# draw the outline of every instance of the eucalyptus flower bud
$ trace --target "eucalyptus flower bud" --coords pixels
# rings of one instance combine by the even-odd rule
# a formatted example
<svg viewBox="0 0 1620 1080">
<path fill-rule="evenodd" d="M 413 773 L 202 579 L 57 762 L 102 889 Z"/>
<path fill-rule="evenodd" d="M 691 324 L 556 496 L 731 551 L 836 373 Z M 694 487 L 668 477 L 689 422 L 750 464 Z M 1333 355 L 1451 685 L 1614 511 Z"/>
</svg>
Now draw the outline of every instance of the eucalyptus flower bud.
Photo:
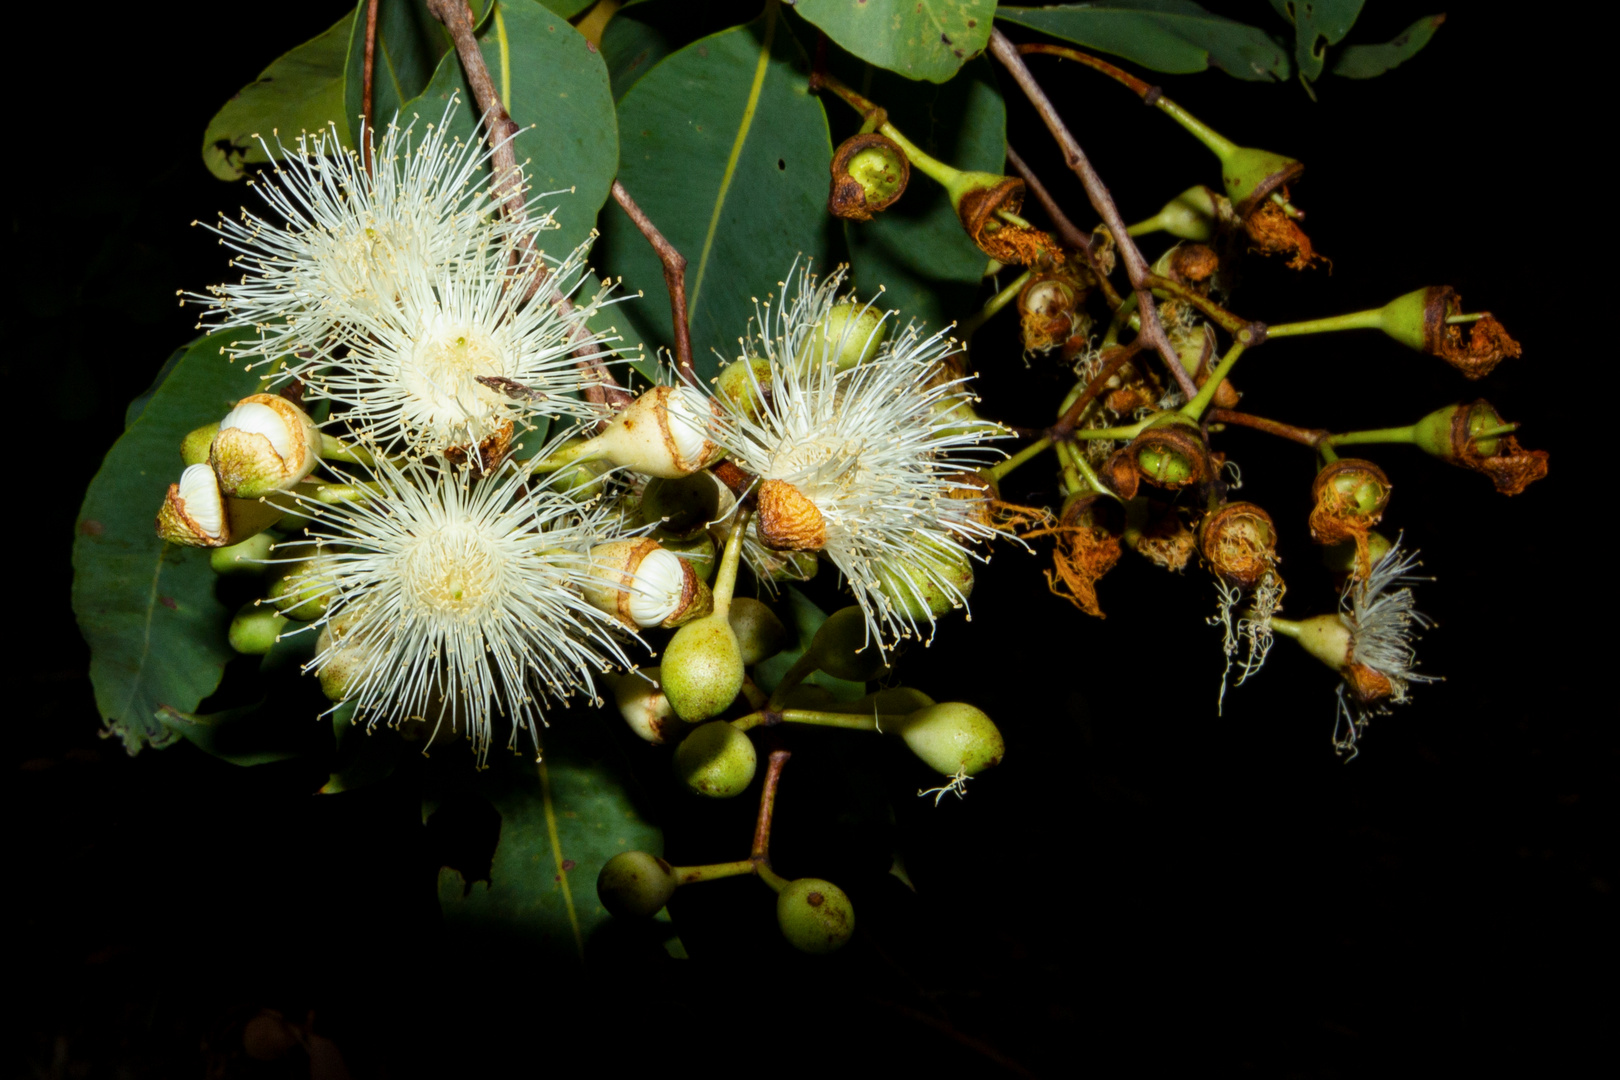
<svg viewBox="0 0 1620 1080">
<path fill-rule="evenodd" d="M 679 737 L 688 729 L 675 714 L 661 686 L 659 667 L 651 667 L 623 674 L 605 675 L 620 714 L 639 737 L 653 744 L 663 744 Z"/>
<path fill-rule="evenodd" d="M 870 221 L 874 214 L 886 209 L 899 199 L 909 184 L 911 163 L 898 144 L 879 132 L 856 134 L 839 145 L 831 161 L 832 178 L 828 201 L 828 212 L 836 217 L 856 221 Z"/>
<path fill-rule="evenodd" d="M 619 619 L 627 628 L 676 627 L 713 611 L 713 595 L 688 562 L 649 539 L 611 541 L 592 548 L 590 575 L 582 590 L 587 603 Z"/>
<path fill-rule="evenodd" d="M 757 765 L 757 754 L 748 736 L 730 724 L 722 721 L 712 721 L 695 728 L 676 748 L 673 763 L 677 776 L 692 792 L 712 798 L 730 798 L 742 793 L 752 781 Z"/>
<path fill-rule="evenodd" d="M 739 643 L 743 664 L 751 666 L 778 654 L 790 644 L 788 631 L 778 616 L 764 602 L 748 597 L 734 597 L 729 608 L 728 619 Z"/>
<path fill-rule="evenodd" d="M 668 478 L 684 477 L 719 460 L 720 449 L 709 437 L 713 405 L 702 393 L 687 387 L 658 386 L 647 391 L 616 414 L 609 426 L 592 440 L 599 455 L 614 464 L 648 476 Z"/>
<path fill-rule="evenodd" d="M 779 926 L 784 936 L 796 950 L 811 954 L 828 954 L 840 948 L 852 937 L 854 926 L 853 906 L 845 892 L 830 882 L 816 878 L 801 878 L 788 883 L 777 896 L 777 914 Z"/>
<path fill-rule="evenodd" d="M 1211 239 L 1223 217 L 1232 215 L 1230 200 L 1207 187 L 1199 185 L 1188 189 L 1166 204 L 1154 217 L 1133 226 L 1128 231 L 1129 235 L 1138 236 L 1162 230 L 1178 238 L 1202 242 Z"/>
<path fill-rule="evenodd" d="M 289 620 L 272 608 L 250 602 L 239 609 L 229 625 L 228 640 L 233 650 L 244 655 L 264 655 L 269 654 Z"/>
<path fill-rule="evenodd" d="M 888 327 L 884 311 L 871 305 L 854 300 L 846 300 L 831 307 L 825 318 L 810 328 L 800 346 L 796 361 L 806 371 L 826 359 L 835 361 L 837 370 L 843 371 L 875 358 L 888 335 Z"/>
<path fill-rule="evenodd" d="M 303 622 L 312 622 L 324 616 L 338 591 L 334 560 L 327 554 L 318 554 L 293 564 L 271 584 L 267 598 L 285 617 Z"/>
<path fill-rule="evenodd" d="M 614 468 L 610 462 L 598 460 L 574 461 L 551 473 L 548 486 L 550 490 L 558 492 L 577 502 L 583 503 L 601 497 L 607 489 L 606 475 Z M 485 459 L 485 473 L 500 459 L 490 457 Z"/>
<path fill-rule="evenodd" d="M 261 532 L 243 541 L 226 547 L 216 548 L 210 551 L 210 565 L 214 572 L 223 575 L 255 575 L 265 573 L 268 567 L 266 562 L 275 543 L 274 534 L 267 532 Z"/>
<path fill-rule="evenodd" d="M 185 466 L 207 463 L 213 441 L 221 426 L 218 421 L 189 432 L 183 439 L 181 445 L 181 453 L 182 461 Z"/>
<path fill-rule="evenodd" d="M 616 855 L 604 865 L 597 878 L 597 895 L 603 906 L 616 918 L 650 918 L 665 906 L 680 883 L 670 864 L 663 859 L 642 851 L 626 851 Z"/>
<path fill-rule="evenodd" d="M 773 383 L 770 361 L 757 357 L 743 357 L 723 366 L 713 381 L 716 397 L 726 399 L 733 403 L 738 413 L 749 416 L 756 416 L 770 396 Z"/>
<path fill-rule="evenodd" d="M 288 489 L 306 477 L 320 461 L 321 435 L 308 414 L 280 395 L 254 394 L 239 401 L 220 423 L 220 427 L 211 444 L 209 459 L 219 478 L 221 490 L 231 497 L 253 498 Z"/>
<path fill-rule="evenodd" d="M 661 659 L 661 679 L 666 694 L 677 715 L 689 722 L 698 722 L 718 715 L 731 705 L 741 690 L 745 674 L 740 643 L 726 616 L 714 613 L 682 626 L 666 646 Z"/>
<path fill-rule="evenodd" d="M 972 592 L 975 579 L 973 564 L 966 551 L 952 541 L 936 539 L 915 533 L 911 551 L 904 556 L 892 556 L 883 560 L 877 568 L 877 590 L 909 622 L 931 621 L 963 606 Z"/>
<path fill-rule="evenodd" d="M 344 640 L 360 619 L 359 613 L 350 613 L 348 617 L 322 626 L 316 644 L 316 656 L 325 658 L 317 673 L 322 692 L 331 702 L 340 703 L 349 699 L 369 673 L 372 657 L 357 639 Z M 341 642 L 337 649 L 332 646 Z"/>
<path fill-rule="evenodd" d="M 832 613 L 816 632 L 808 650 L 820 669 L 837 678 L 853 682 L 866 682 L 888 670 L 882 652 L 870 638 L 865 614 L 859 606 L 851 605 Z"/>
<path fill-rule="evenodd" d="M 1004 739 L 996 726 L 984 712 L 968 704 L 947 702 L 922 708 L 904 718 L 892 733 L 899 735 L 916 756 L 931 768 L 945 776 L 965 775 L 971 777 L 999 763 L 1005 755 Z"/>
<path fill-rule="evenodd" d="M 223 495 L 213 468 L 205 463 L 187 466 L 178 482 L 171 484 L 156 519 L 157 534 L 164 540 L 185 546 L 219 548 L 238 543 L 264 531 L 279 521 L 284 513 L 281 509 L 256 500 L 230 499 Z"/>
<path fill-rule="evenodd" d="M 1548 471 L 1548 452 L 1525 450 L 1511 433 L 1515 425 L 1506 424 L 1492 406 L 1482 399 L 1470 405 L 1457 405 L 1438 410 L 1421 419 L 1412 429 L 1413 441 L 1425 451 L 1450 463 L 1482 473 L 1490 478 L 1501 494 L 1518 495 L 1531 483 L 1546 476 Z"/>
</svg>

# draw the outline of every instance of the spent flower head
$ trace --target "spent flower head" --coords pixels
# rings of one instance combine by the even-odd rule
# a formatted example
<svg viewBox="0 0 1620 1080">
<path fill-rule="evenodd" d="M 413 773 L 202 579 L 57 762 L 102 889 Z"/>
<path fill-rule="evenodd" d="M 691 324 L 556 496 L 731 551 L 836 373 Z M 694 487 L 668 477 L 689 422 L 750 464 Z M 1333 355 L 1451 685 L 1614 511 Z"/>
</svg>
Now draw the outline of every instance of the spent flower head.
<svg viewBox="0 0 1620 1080">
<path fill-rule="evenodd" d="M 1416 673 L 1414 639 L 1418 631 L 1433 625 L 1431 620 L 1415 609 L 1415 597 L 1409 584 L 1428 579 L 1411 574 L 1420 565 L 1416 552 L 1402 551 L 1399 538 L 1364 579 L 1351 577 L 1341 595 L 1339 616 L 1349 632 L 1349 643 L 1338 692 L 1338 708 L 1333 741 L 1337 752 L 1356 756 L 1358 739 L 1374 715 L 1387 714 L 1390 705 L 1406 703 L 1410 684 L 1438 681 L 1436 677 Z"/>
</svg>

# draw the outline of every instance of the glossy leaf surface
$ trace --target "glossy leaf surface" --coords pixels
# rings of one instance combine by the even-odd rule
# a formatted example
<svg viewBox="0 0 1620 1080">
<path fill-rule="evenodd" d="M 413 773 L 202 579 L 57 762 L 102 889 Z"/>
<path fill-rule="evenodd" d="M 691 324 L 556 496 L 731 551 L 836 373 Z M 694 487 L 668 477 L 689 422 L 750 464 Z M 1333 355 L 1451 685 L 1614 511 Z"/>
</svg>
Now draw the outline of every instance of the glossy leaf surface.
<svg viewBox="0 0 1620 1080">
<path fill-rule="evenodd" d="M 1105 3 L 1064 5 L 1052 7 L 1002 7 L 996 14 L 1001 20 L 1034 29 L 1085 48 L 1115 55 L 1152 70 L 1170 73 L 1192 73 L 1215 66 L 1238 78 L 1259 81 L 1287 79 L 1291 71 L 1287 52 L 1275 44 L 1263 30 L 1213 14 L 1190 0 L 1115 0 Z"/>
<path fill-rule="evenodd" d="M 996 10 L 995 0 L 798 0 L 793 9 L 850 53 L 874 65 L 916 80 L 945 82 L 986 48 Z"/>
<path fill-rule="evenodd" d="M 1426 46 L 1445 19 L 1444 13 L 1419 19 L 1389 42 L 1372 45 L 1348 45 L 1336 59 L 1331 69 L 1333 74 L 1351 78 L 1370 78 L 1383 74 L 1409 59 Z"/>
</svg>

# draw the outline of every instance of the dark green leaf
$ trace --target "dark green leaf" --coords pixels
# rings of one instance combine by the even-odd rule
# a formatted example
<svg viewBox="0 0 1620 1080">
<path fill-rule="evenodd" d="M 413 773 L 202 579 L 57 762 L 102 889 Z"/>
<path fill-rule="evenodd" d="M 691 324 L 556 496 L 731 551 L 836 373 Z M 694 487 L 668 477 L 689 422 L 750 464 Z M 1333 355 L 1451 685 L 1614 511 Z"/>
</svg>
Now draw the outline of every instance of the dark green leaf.
<svg viewBox="0 0 1620 1080">
<path fill-rule="evenodd" d="M 423 92 L 443 56 L 454 51 L 447 31 L 427 10 L 424 0 L 379 0 L 373 75 L 372 114 L 374 127 L 384 130 L 398 112 L 404 114 L 403 105 Z M 358 0 L 348 45 L 344 81 L 344 108 L 353 132 L 357 132 L 364 109 L 364 65 L 367 0 Z M 482 0 L 473 6 L 476 11 L 483 7 Z"/>
<path fill-rule="evenodd" d="M 965 233 L 943 188 L 914 169 L 908 190 L 896 204 L 867 223 L 850 222 L 846 228 L 854 282 L 862 298 L 872 298 L 882 286 L 881 307 L 900 310 L 901 322 L 914 317 L 936 330 L 967 313 L 986 267 L 988 258 Z M 879 72 L 870 90 L 875 100 L 888 102 L 890 120 L 924 151 L 961 169 L 1001 173 L 1005 160 L 1005 103 L 995 87 L 989 62 L 981 60 L 965 68 L 962 76 L 941 86 L 901 86 L 899 77 Z"/>
<path fill-rule="evenodd" d="M 620 100 L 634 83 L 674 50 L 673 37 L 669 23 L 674 18 L 691 18 L 688 11 L 667 5 L 640 4 L 620 11 L 610 20 L 602 35 L 600 49 L 609 72 L 615 100 Z"/>
<path fill-rule="evenodd" d="M 246 164 L 268 162 L 257 136 L 270 140 L 277 133 L 291 138 L 303 131 L 316 131 L 335 123 L 341 145 L 352 146 L 344 95 L 344 76 L 354 15 L 349 14 L 320 35 L 281 56 L 222 107 L 207 126 L 202 149 L 203 160 L 212 173 L 223 180 L 235 180 L 243 177 Z"/>
<path fill-rule="evenodd" d="M 995 0 L 797 0 L 794 10 L 850 53 L 870 63 L 913 79 L 945 82 L 987 46 L 996 9 Z"/>
<path fill-rule="evenodd" d="M 1108 2 L 1044 7 L 1001 7 L 996 17 L 1098 51 L 1114 54 L 1150 69 L 1167 73 L 1192 73 L 1213 65 L 1240 79 L 1263 81 L 1287 79 L 1290 69 L 1287 53 L 1258 28 L 1217 16 L 1189 0 L 1112 0 Z"/>
<path fill-rule="evenodd" d="M 300 754 L 299 738 L 303 733 L 292 727 L 288 718 L 265 709 L 263 701 L 255 704 L 203 715 L 185 713 L 168 706 L 161 706 L 153 716 L 162 725 L 213 756 L 239 766 L 252 766 L 290 759 Z"/>
<path fill-rule="evenodd" d="M 775 605 L 785 624 L 797 634 L 797 641 L 794 646 L 754 666 L 753 675 L 756 684 L 767 693 L 773 692 L 791 667 L 803 654 L 828 616 L 798 589 L 788 585 L 783 591 L 786 606 Z M 858 699 L 867 692 L 864 684 L 840 679 L 818 670 L 804 681 L 827 688 L 837 700 L 850 701 Z"/>
<path fill-rule="evenodd" d="M 648 217 L 687 260 L 686 284 L 695 363 L 705 380 L 717 371 L 715 350 L 728 359 L 737 355 L 757 298 L 771 294 L 798 256 L 812 257 L 824 267 L 832 225 L 825 208 L 832 145 L 820 100 L 808 93 L 806 60 L 773 6 L 760 20 L 701 39 L 666 58 L 629 90 L 620 105 L 621 181 Z M 660 263 L 649 244 L 623 213 L 611 208 L 603 216 L 603 240 L 597 249 L 600 263 L 646 297 L 614 312 L 648 342 L 672 342 L 670 313 Z"/>
<path fill-rule="evenodd" d="M 494 937 L 549 952 L 583 954 L 585 938 L 608 917 L 595 894 L 595 878 L 608 859 L 624 850 L 662 851 L 662 832 L 639 816 L 621 779 L 596 756 L 589 731 L 567 731 L 567 726 L 606 723 L 608 718 L 595 711 L 578 710 L 559 718 L 545 736 L 544 761 L 538 765 L 528 756 L 499 759 L 476 780 L 478 789 L 501 816 L 500 833 L 487 880 L 467 882 L 460 871 L 445 866 L 439 873 L 439 900 L 451 930 Z"/>
<path fill-rule="evenodd" d="M 215 577 L 205 550 L 175 547 L 156 538 L 154 520 L 168 487 L 182 472 L 178 446 L 186 432 L 221 417 L 238 399 L 259 389 L 259 377 L 227 362 L 219 353 L 231 334 L 216 334 L 192 344 L 109 452 L 87 491 L 75 530 L 73 606 L 81 630 L 91 649 L 90 672 L 100 716 L 134 754 L 145 744 L 167 745 L 177 734 L 155 716 L 164 707 L 188 714 L 218 685 L 225 662 L 233 655 L 225 640 L 230 613 L 213 598 Z"/>
<path fill-rule="evenodd" d="M 1272 0 L 1272 6 L 1294 25 L 1296 41 L 1295 54 L 1301 79 L 1307 86 L 1321 75 L 1324 66 L 1327 46 L 1340 42 L 1353 26 L 1361 11 L 1365 0 Z"/>
<path fill-rule="evenodd" d="M 560 259 L 588 238 L 618 168 L 617 127 L 607 73 L 602 58 L 572 26 L 535 0 L 500 0 L 477 34 L 493 82 L 514 121 L 525 129 L 515 140 L 516 155 L 524 165 L 534 201 L 541 206 L 556 206 L 560 230 L 546 234 L 545 247 Z M 409 102 L 401 114 L 408 119 L 413 113 L 435 123 L 454 94 L 462 102 L 448 128 L 463 139 L 470 139 L 478 115 L 457 54 L 446 53 L 420 96 Z"/>
<path fill-rule="evenodd" d="M 1391 41 L 1376 45 L 1353 45 L 1346 47 L 1336 59 L 1331 70 L 1334 74 L 1351 78 L 1370 78 L 1383 74 L 1409 59 L 1426 46 L 1446 17 L 1443 13 L 1419 19 Z"/>
<path fill-rule="evenodd" d="M 592 5 L 596 0 L 542 0 L 544 6 L 554 13 L 565 19 L 572 19 Z"/>
<path fill-rule="evenodd" d="M 398 732 L 384 727 L 357 726 L 352 721 L 354 702 L 346 702 L 332 713 L 332 725 L 337 751 L 337 759 L 326 783 L 319 790 L 318 794 L 335 794 L 358 789 L 387 778 L 397 766 L 404 748 Z"/>
</svg>

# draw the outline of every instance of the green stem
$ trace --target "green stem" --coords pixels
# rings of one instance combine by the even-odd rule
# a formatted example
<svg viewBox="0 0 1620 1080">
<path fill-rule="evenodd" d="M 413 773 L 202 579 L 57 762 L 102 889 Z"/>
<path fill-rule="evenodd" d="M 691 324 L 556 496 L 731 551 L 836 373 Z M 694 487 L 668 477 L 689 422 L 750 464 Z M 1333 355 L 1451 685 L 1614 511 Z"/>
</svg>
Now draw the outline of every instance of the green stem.
<svg viewBox="0 0 1620 1080">
<path fill-rule="evenodd" d="M 338 461 L 370 467 L 376 466 L 375 456 L 369 451 L 344 442 L 323 432 L 321 436 L 320 456 L 325 460 Z"/>
<path fill-rule="evenodd" d="M 530 471 L 536 473 L 554 472 L 576 463 L 600 460 L 606 455 L 598 440 L 593 438 L 565 444 L 546 457 L 532 459 L 527 463 Z"/>
<path fill-rule="evenodd" d="M 757 866 L 757 875 L 776 893 L 782 892 L 790 882 L 776 873 L 763 862 L 759 862 Z"/>
<path fill-rule="evenodd" d="M 1273 632 L 1295 640 L 1301 639 L 1304 631 L 1303 623 L 1275 616 L 1270 618 L 1270 627 Z"/>
<path fill-rule="evenodd" d="M 724 617 L 729 613 L 729 607 L 733 597 L 737 575 L 739 570 L 742 543 L 750 515 L 748 510 L 739 508 L 728 537 L 712 588 L 714 614 Z"/>
<path fill-rule="evenodd" d="M 1195 397 L 1181 408 L 1182 414 L 1194 419 L 1199 419 L 1211 403 L 1221 383 L 1247 348 L 1242 342 L 1234 342 L 1222 359 L 1216 369 L 1208 378 Z"/>
<path fill-rule="evenodd" d="M 751 858 L 730 862 L 691 867 L 672 867 L 679 880 L 678 884 L 685 885 L 703 881 L 756 873 L 756 864 Z"/>
<path fill-rule="evenodd" d="M 1267 337 L 1272 338 L 1359 329 L 1377 329 L 1383 326 L 1384 314 L 1383 309 L 1371 309 L 1342 315 L 1277 325 L 1267 326 Z"/>
<path fill-rule="evenodd" d="M 1329 436 L 1321 442 L 1320 446 L 1335 446 L 1365 444 L 1409 444 L 1416 441 L 1416 425 L 1404 427 L 1367 430 L 1342 433 Z"/>
<path fill-rule="evenodd" d="M 787 671 L 767 702 L 765 711 L 780 712 L 782 703 L 789 692 L 801 683 L 810 675 L 819 669 L 819 659 L 812 650 L 807 649 Z"/>
<path fill-rule="evenodd" d="M 933 180 L 948 188 L 961 175 L 960 171 L 928 155 L 908 139 L 893 124 L 885 122 L 878 131 L 895 142 L 907 156 L 911 164 Z"/>
<path fill-rule="evenodd" d="M 1155 106 L 1178 122 L 1182 127 L 1201 142 L 1218 157 L 1224 160 L 1239 150 L 1238 146 L 1209 127 L 1178 104 L 1166 97 L 1161 96 L 1154 102 Z"/>
<path fill-rule="evenodd" d="M 1027 283 L 1031 276 L 1031 271 L 1026 270 L 1009 285 L 987 301 L 980 310 L 967 318 L 960 327 L 960 334 L 964 340 L 968 339 L 987 321 L 1015 299 Z"/>
<path fill-rule="evenodd" d="M 1027 446 L 998 464 L 982 471 L 992 480 L 998 482 L 1019 466 L 1052 446 L 1051 438 L 1044 437 Z"/>
<path fill-rule="evenodd" d="M 905 719 L 905 714 L 882 715 L 815 710 L 787 709 L 774 714 L 778 722 L 795 723 L 817 726 L 834 727 L 852 730 L 881 731 L 884 723 L 897 723 Z M 737 719 L 730 723 L 739 730 L 744 731 L 769 723 L 771 716 L 764 709 Z"/>
<path fill-rule="evenodd" d="M 1068 437 L 1074 440 L 1097 440 L 1101 439 L 1118 440 L 1127 440 L 1134 439 L 1154 417 L 1150 417 L 1136 424 L 1121 427 L 1098 429 L 1089 429 L 1072 432 Z"/>
</svg>

